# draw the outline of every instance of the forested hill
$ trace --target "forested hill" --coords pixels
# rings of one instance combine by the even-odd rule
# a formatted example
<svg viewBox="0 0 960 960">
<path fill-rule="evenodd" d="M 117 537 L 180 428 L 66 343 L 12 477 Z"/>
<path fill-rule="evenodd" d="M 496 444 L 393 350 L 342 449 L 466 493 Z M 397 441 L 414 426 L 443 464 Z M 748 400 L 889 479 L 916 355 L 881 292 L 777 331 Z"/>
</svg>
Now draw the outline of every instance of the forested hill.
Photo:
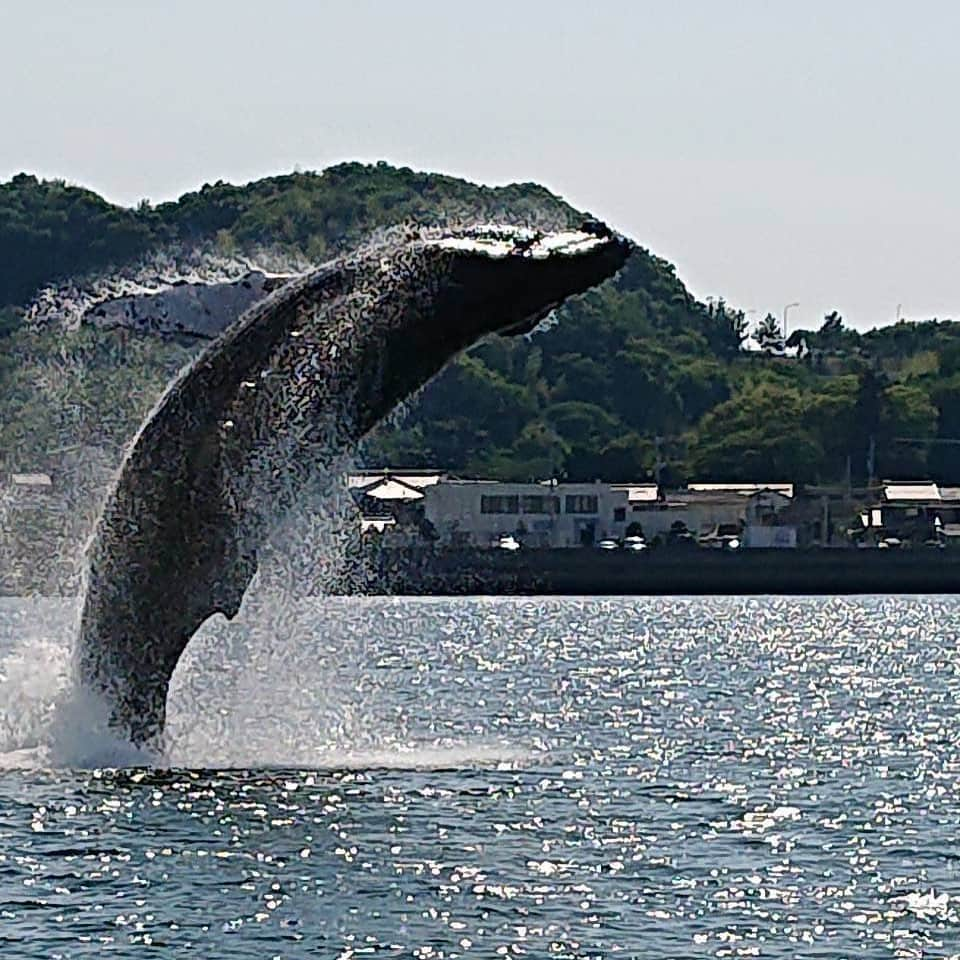
<svg viewBox="0 0 960 960">
<path fill-rule="evenodd" d="M 640 480 L 658 471 L 662 479 L 784 479 L 823 482 L 864 476 L 871 460 L 877 477 L 921 477 L 960 482 L 960 444 L 949 442 L 960 436 L 960 326 L 949 322 L 902 323 L 859 336 L 832 313 L 817 331 L 799 331 L 790 338 L 803 356 L 784 356 L 776 321 L 769 316 L 759 325 L 755 350 L 745 351 L 746 323 L 742 313 L 691 298 L 670 264 L 639 248 L 618 279 L 563 307 L 553 327 L 530 338 L 490 339 L 456 361 L 416 400 L 404 422 L 380 430 L 364 454 L 369 463 L 439 467 L 475 476 Z M 124 266 L 161 249 L 197 245 L 227 254 L 279 249 L 317 262 L 351 246 L 379 227 L 403 221 L 508 220 L 554 227 L 577 222 L 583 215 L 535 183 L 491 189 L 449 177 L 378 165 L 345 164 L 323 171 L 270 178 L 240 187 L 218 182 L 170 203 L 121 209 L 86 190 L 22 175 L 0 186 L 0 368 L 0 464 L 4 469 L 55 467 L 57 452 L 81 444 L 120 448 L 172 373 L 197 349 L 196 345 L 96 330 L 26 329 L 20 311 L 40 286 L 74 276 Z"/>
<path fill-rule="evenodd" d="M 228 251 L 263 246 L 290 248 L 318 263 L 355 244 L 375 228 L 410 220 L 433 224 L 457 219 L 488 220 L 506 217 L 516 222 L 534 220 L 548 227 L 572 224 L 581 216 L 568 205 L 535 183 L 489 188 L 446 176 L 398 169 L 382 163 L 372 166 L 349 162 L 318 173 L 300 173 L 263 179 L 241 187 L 219 182 L 155 207 L 143 200 L 134 210 L 112 205 L 90 190 L 23 174 L 0 186 L 0 306 L 22 303 L 40 287 L 55 280 L 126 264 L 162 245 L 215 243 Z"/>
</svg>

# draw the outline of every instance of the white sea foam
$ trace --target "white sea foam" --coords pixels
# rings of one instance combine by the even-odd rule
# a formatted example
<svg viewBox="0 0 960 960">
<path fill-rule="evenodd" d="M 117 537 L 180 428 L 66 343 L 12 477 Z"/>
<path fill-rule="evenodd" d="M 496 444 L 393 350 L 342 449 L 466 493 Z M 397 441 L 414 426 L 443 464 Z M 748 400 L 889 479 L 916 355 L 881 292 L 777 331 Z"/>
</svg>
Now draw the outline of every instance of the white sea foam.
<svg viewBox="0 0 960 960">
<path fill-rule="evenodd" d="M 148 761 L 145 754 L 115 736 L 106 725 L 106 707 L 94 694 L 77 688 L 73 682 L 72 655 L 79 603 L 73 600 L 33 599 L 5 599 L 0 616 L 1 637 L 6 652 L 0 659 L 0 768 L 128 766 Z"/>
<path fill-rule="evenodd" d="M 40 600 L 3 600 L 0 609 L 0 637 L 8 651 L 0 660 L 0 770 L 157 766 L 220 768 L 399 769 L 439 769 L 523 764 L 529 753 L 488 738 L 460 740 L 419 730 L 397 703 L 396 677 L 392 691 L 378 666 L 372 639 L 383 619 L 377 602 L 346 598 L 297 602 L 256 587 L 235 623 L 216 616 L 203 627 L 188 648 L 170 686 L 167 751 L 163 757 L 152 756 L 117 738 L 108 728 L 103 703 L 72 685 L 70 664 L 76 616 L 75 602 Z"/>
<path fill-rule="evenodd" d="M 57 702 L 67 685 L 71 648 L 67 638 L 75 621 L 76 605 L 71 602 L 30 599 L 16 600 L 0 599 L 0 614 L 3 631 L 3 653 L 0 657 L 0 755 L 48 749 L 51 721 Z"/>
<path fill-rule="evenodd" d="M 213 616 L 192 640 L 173 675 L 168 701 L 167 745 L 163 756 L 151 756 L 118 739 L 107 726 L 105 705 L 87 691 L 78 690 L 72 679 L 72 651 L 78 613 L 77 601 L 0 600 L 0 712 L 0 769 L 125 767 L 151 765 L 203 768 L 430 769 L 521 764 L 527 754 L 484 733 L 460 737 L 417 718 L 422 706 L 409 696 L 408 678 L 423 667 L 419 660 L 407 662 L 391 648 L 388 657 L 392 669 L 383 669 L 382 637 L 404 628 L 406 621 L 393 601 L 346 597 L 303 598 L 294 587 L 353 575 L 343 544 L 344 518 L 331 515 L 346 506 L 327 499 L 327 506 L 292 518 L 282 532 L 288 548 L 265 559 L 264 577 L 256 578 L 235 621 Z"/>
</svg>

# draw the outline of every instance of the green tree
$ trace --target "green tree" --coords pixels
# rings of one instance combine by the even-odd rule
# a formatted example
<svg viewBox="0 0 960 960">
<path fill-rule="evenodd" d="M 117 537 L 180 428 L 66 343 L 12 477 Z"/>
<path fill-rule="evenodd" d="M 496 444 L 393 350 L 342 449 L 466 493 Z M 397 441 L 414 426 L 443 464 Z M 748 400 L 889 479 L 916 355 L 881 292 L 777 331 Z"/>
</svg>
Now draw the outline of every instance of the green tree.
<svg viewBox="0 0 960 960">
<path fill-rule="evenodd" d="M 691 471 L 696 475 L 718 481 L 757 481 L 785 479 L 802 482 L 816 479 L 823 451 L 806 418 L 806 399 L 797 389 L 777 387 L 770 383 L 748 385 L 704 416 L 692 434 L 688 455 Z"/>
<path fill-rule="evenodd" d="M 826 379 L 810 392 L 806 401 L 805 421 L 823 451 L 823 456 L 817 478 L 825 481 L 838 479 L 845 475 L 848 458 L 852 458 L 862 447 L 862 427 L 857 418 L 857 407 L 860 383 L 855 374 Z"/>
<path fill-rule="evenodd" d="M 753 339 L 764 353 L 782 353 L 785 347 L 784 340 L 779 321 L 769 312 L 759 324 L 753 335 Z"/>
<path fill-rule="evenodd" d="M 927 474 L 927 456 L 928 444 L 937 434 L 938 412 L 928 393 L 920 387 L 901 383 L 893 383 L 883 391 L 880 415 L 880 448 L 878 452 L 878 467 L 881 474 L 888 478 L 924 478 Z"/>
</svg>

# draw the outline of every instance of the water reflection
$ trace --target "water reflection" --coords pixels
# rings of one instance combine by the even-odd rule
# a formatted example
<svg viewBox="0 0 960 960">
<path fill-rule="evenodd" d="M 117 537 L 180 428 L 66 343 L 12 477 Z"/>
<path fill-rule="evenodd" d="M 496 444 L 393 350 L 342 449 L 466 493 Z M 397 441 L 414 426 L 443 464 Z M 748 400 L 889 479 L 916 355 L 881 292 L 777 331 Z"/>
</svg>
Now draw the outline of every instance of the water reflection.
<svg viewBox="0 0 960 960">
<path fill-rule="evenodd" d="M 0 771 L 0 938 L 24 937 L 30 956 L 74 955 L 133 944 L 242 957 L 301 956 L 814 957 L 945 957 L 960 951 L 960 824 L 957 602 L 941 599 L 713 599 L 314 601 L 298 604 L 266 642 L 245 637 L 247 658 L 234 675 L 211 634 L 170 703 L 180 760 L 200 770 Z M 249 769 L 219 769 L 241 758 Z"/>
</svg>

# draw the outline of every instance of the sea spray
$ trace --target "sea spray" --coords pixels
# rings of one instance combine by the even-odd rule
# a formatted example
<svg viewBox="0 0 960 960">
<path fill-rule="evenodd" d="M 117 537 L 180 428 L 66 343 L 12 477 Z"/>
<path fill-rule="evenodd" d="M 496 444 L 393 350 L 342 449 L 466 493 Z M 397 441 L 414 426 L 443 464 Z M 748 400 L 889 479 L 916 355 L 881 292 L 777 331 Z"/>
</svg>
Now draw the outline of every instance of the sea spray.
<svg viewBox="0 0 960 960">
<path fill-rule="evenodd" d="M 359 603 L 325 605 L 326 594 L 351 592 L 366 577 L 357 547 L 360 527 L 358 509 L 342 481 L 350 462 L 340 459 L 332 470 L 319 474 L 307 495 L 276 518 L 270 543 L 237 617 L 231 622 L 220 616 L 212 617 L 192 640 L 175 671 L 169 692 L 167 737 L 170 762 L 191 765 L 297 764 L 314 762 L 321 752 L 331 754 L 362 743 L 374 747 L 403 734 L 392 718 L 387 727 L 373 720 L 375 692 L 370 686 L 369 631 L 376 630 Z"/>
<path fill-rule="evenodd" d="M 75 602 L 19 598 L 0 598 L 7 640 L 4 653 L 0 658 L 0 754 L 48 748 L 51 721 L 58 702 L 69 682 L 70 644 L 64 630 L 65 623 L 73 622 Z"/>
</svg>

